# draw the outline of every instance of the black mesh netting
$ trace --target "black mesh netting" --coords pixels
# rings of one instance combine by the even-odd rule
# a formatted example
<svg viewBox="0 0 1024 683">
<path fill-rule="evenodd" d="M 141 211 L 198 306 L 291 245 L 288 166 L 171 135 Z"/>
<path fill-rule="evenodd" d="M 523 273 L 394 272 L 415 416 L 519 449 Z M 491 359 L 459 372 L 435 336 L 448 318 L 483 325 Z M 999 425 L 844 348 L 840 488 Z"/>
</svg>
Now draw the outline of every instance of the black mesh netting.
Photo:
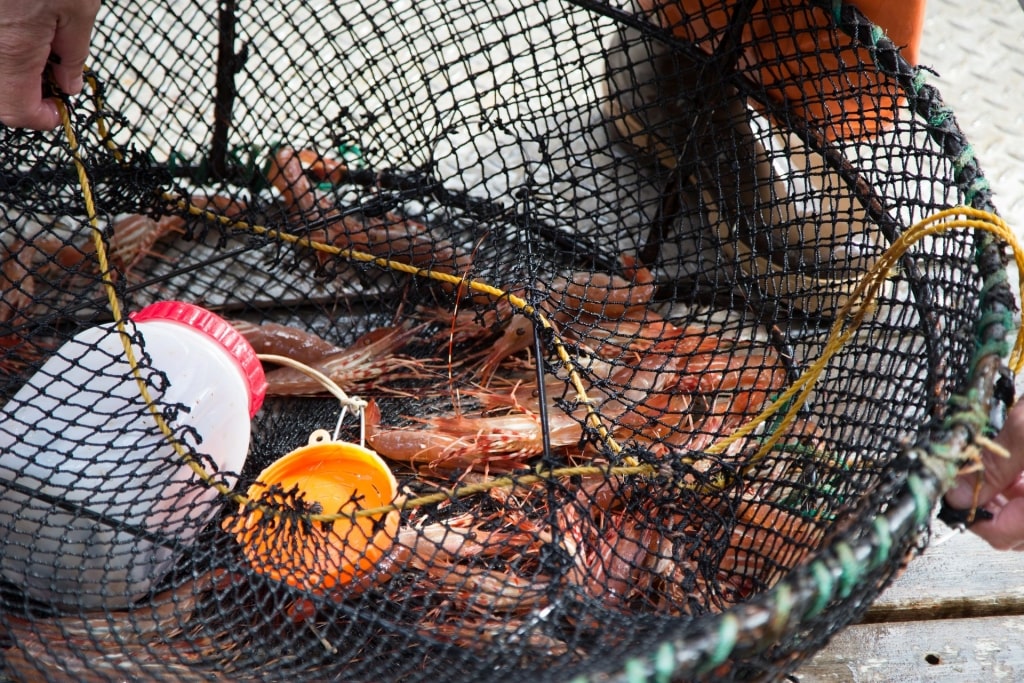
<svg viewBox="0 0 1024 683">
<path fill-rule="evenodd" d="M 931 236 L 909 247 L 868 303 L 851 301 L 856 285 L 908 226 L 958 203 L 988 208 L 987 188 L 952 117 L 923 77 L 854 8 L 826 2 L 650 1 L 268 3 L 194 0 L 174 3 L 107 2 L 100 14 L 85 92 L 69 101 L 69 130 L 39 133 L 1 129 L 0 484 L 1 646 L 7 676 L 19 680 L 482 680 L 774 678 L 786 673 L 864 610 L 916 546 L 941 485 L 926 466 L 933 442 L 955 455 L 964 415 L 987 411 L 1012 302 L 993 240 L 962 231 Z M 128 313 L 165 299 L 192 302 L 229 320 L 259 352 L 287 355 L 322 371 L 365 406 L 366 445 L 385 458 L 397 490 L 306 491 L 298 479 L 349 462 L 330 455 L 274 487 L 268 466 L 339 422 L 340 402 L 302 371 L 266 362 L 268 396 L 253 420 L 247 458 L 218 467 L 219 448 L 246 436 L 189 408 L 192 394 L 226 387 L 191 367 L 188 353 L 165 367 L 142 322 L 122 321 L 142 380 L 170 436 L 160 432 L 131 370 L 110 373 L 126 361 L 103 279 Z M 827 351 L 833 321 L 863 315 L 802 399 L 783 393 Z M 361 441 L 357 408 L 340 421 L 340 441 Z M 782 396 L 790 400 L 751 431 L 736 431 Z"/>
</svg>

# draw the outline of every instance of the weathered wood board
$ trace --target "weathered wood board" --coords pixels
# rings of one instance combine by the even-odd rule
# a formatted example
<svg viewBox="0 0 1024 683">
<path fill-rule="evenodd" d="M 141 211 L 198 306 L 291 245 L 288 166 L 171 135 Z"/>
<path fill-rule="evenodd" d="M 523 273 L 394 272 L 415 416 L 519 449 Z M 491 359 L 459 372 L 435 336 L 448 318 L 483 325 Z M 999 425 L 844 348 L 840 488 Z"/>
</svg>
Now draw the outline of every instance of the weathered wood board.
<svg viewBox="0 0 1024 683">
<path fill-rule="evenodd" d="M 913 561 L 904 573 L 869 609 L 864 622 L 897 621 L 991 616 L 998 615 L 1024 615 L 1024 557 L 1019 553 L 996 551 L 980 538 L 970 533 L 951 534 L 940 524 L 935 524 L 937 538 L 924 554 Z"/>
<path fill-rule="evenodd" d="M 825 648 L 795 673 L 800 683 L 920 681 L 1024 681 L 1024 556 L 1018 553 L 996 551 L 978 537 L 968 533 L 954 534 L 936 523 L 936 540 L 873 604 L 862 623 L 843 630 Z"/>
<path fill-rule="evenodd" d="M 1024 615 L 953 620 L 947 619 L 862 625 L 853 626 L 839 633 L 828 647 L 800 669 L 795 676 L 799 683 L 830 683 L 835 682 L 880 683 L 925 681 L 964 682 L 1021 681 L 1024 673 Z"/>
</svg>

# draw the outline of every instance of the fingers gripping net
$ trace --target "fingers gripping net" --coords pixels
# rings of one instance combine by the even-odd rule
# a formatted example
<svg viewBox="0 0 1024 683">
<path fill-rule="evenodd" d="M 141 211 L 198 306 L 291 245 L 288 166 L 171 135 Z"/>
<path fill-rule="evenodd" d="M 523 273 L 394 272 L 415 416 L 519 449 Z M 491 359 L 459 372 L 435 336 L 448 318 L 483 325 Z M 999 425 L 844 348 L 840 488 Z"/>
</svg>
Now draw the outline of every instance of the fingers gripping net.
<svg viewBox="0 0 1024 683">
<path fill-rule="evenodd" d="M 3 129 L 3 304 L 0 308 L 0 455 L 3 654 L 8 676 L 26 678 L 392 680 L 611 677 L 627 672 L 688 677 L 780 676 L 858 616 L 915 546 L 942 483 L 921 473 L 942 469 L 906 446 L 948 445 L 951 468 L 972 434 L 986 431 L 1012 308 L 997 218 L 963 209 L 924 220 L 961 203 L 989 210 L 987 187 L 947 109 L 886 38 L 851 7 L 795 2 L 575 2 L 384 4 L 276 8 L 239 2 L 104 6 L 88 88 L 67 104 L 67 131 L 48 135 Z M 367 402 L 358 420 L 347 418 L 315 374 L 267 362 L 268 397 L 252 421 L 251 444 L 237 467 L 218 465 L 216 439 L 196 428 L 172 370 L 161 369 L 128 313 L 168 298 L 197 303 L 221 315 L 262 354 L 286 355 Z M 135 352 L 135 368 L 101 391 L 82 378 L 119 362 L 124 343 Z M 369 489 L 311 488 L 309 477 L 372 471 Z M 78 336 L 105 324 L 117 346 Z M 152 405 L 138 403 L 139 379 Z"/>
</svg>

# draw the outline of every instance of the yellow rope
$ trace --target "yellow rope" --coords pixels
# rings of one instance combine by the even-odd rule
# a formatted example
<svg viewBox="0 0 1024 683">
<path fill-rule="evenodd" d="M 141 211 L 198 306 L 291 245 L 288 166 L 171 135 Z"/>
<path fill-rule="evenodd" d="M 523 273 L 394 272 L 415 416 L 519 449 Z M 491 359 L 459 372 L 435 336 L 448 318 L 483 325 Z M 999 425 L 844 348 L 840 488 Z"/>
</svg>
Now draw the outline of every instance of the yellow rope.
<svg viewBox="0 0 1024 683">
<path fill-rule="evenodd" d="M 233 493 L 227 485 L 214 479 L 197 459 L 187 452 L 174 436 L 173 431 L 164 419 L 150 393 L 141 372 L 131 344 L 131 339 L 126 327 L 123 314 L 112 277 L 93 196 L 91 185 L 84 162 L 81 156 L 79 144 L 65 103 L 58 97 L 57 106 L 81 188 L 102 283 L 115 324 L 124 349 L 126 359 L 131 369 L 141 395 L 158 427 L 165 436 L 176 453 L 205 484 L 211 486 L 224 495 L 244 504 L 246 498 Z"/>
<path fill-rule="evenodd" d="M 721 453 L 738 440 L 748 435 L 757 427 L 788 406 L 784 417 L 744 468 L 745 473 L 772 450 L 794 420 L 829 361 L 852 337 L 857 328 L 874 308 L 881 288 L 888 279 L 888 275 L 911 246 L 925 237 L 957 229 L 981 230 L 996 235 L 1011 247 L 1019 274 L 1018 289 L 1024 298 L 1024 252 L 1010 227 L 996 214 L 964 206 L 958 206 L 937 213 L 913 225 L 890 246 L 861 280 L 837 315 L 821 356 L 780 396 L 760 413 L 734 432 L 711 445 L 705 452 L 712 454 Z M 1014 346 L 1010 358 L 1010 367 L 1016 375 L 1024 365 L 1024 327 L 1018 328 Z"/>
<path fill-rule="evenodd" d="M 117 161 L 123 163 L 124 157 L 121 150 L 113 141 L 110 137 L 110 132 L 107 125 L 105 116 L 100 115 L 96 117 L 97 130 L 105 145 Z M 95 110 L 99 112 L 105 111 L 105 103 L 100 94 L 101 90 L 99 82 L 94 73 L 85 69 L 84 76 L 84 80 L 89 86 Z M 63 114 L 61 119 L 64 120 Z"/>
<path fill-rule="evenodd" d="M 549 470 L 538 470 L 531 474 L 493 478 L 477 483 L 464 485 L 451 490 L 430 494 L 375 508 L 362 509 L 351 515 L 357 517 L 383 515 L 393 511 L 410 509 L 454 499 L 462 498 L 500 488 L 512 488 L 518 486 L 527 486 L 551 480 L 577 476 L 581 477 L 596 476 L 608 477 L 637 475 L 648 476 L 655 474 L 656 470 L 653 466 L 646 464 L 631 466 L 581 466 L 556 468 Z M 338 515 L 332 517 L 337 520 Z M 310 517 L 315 520 L 319 517 Z"/>
</svg>

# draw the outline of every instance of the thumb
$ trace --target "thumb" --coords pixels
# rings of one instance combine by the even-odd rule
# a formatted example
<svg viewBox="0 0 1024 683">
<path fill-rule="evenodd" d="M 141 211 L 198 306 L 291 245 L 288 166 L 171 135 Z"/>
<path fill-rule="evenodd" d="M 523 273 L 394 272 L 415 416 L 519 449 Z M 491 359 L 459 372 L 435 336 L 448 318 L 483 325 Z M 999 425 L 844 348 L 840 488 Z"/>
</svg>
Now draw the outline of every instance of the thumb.
<svg viewBox="0 0 1024 683">
<path fill-rule="evenodd" d="M 55 55 L 51 62 L 51 67 L 56 83 L 63 92 L 74 95 L 82 90 L 82 72 L 87 59 L 93 26 L 99 7 L 99 0 L 86 0 L 81 2 L 71 3 L 70 9 L 59 18 L 50 51 Z"/>
<path fill-rule="evenodd" d="M 946 502 L 954 508 L 963 509 L 986 505 L 998 494 L 1016 482 L 1024 469 L 1024 401 L 1018 401 L 1009 412 L 1006 422 L 995 441 L 1009 451 L 1009 458 L 986 449 L 982 453 L 983 473 L 965 474 L 960 476 L 956 485 L 946 494 Z M 975 502 L 975 491 L 979 475 L 981 479 L 981 485 Z"/>
</svg>

